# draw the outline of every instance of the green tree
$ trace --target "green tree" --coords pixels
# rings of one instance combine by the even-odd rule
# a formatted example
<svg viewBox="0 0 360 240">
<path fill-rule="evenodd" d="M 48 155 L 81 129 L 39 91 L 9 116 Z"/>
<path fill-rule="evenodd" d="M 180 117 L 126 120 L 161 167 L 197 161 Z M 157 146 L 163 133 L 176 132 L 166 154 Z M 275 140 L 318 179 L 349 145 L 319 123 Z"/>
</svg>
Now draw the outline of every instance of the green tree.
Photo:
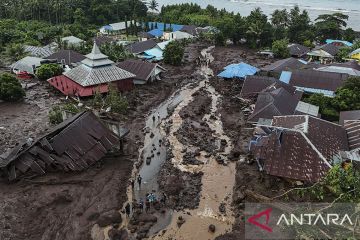
<svg viewBox="0 0 360 240">
<path fill-rule="evenodd" d="M 155 0 L 151 0 L 149 4 L 149 9 L 153 10 L 154 11 L 158 11 L 158 7 L 159 5 L 157 1 Z"/>
<path fill-rule="evenodd" d="M 347 41 L 352 42 L 356 39 L 356 33 L 352 28 L 348 28 L 344 30 L 343 33 L 343 39 Z"/>
<path fill-rule="evenodd" d="M 313 41 L 315 36 L 308 12 L 304 10 L 304 11 L 301 12 L 298 6 L 295 6 L 294 8 L 290 10 L 289 18 L 288 33 L 288 37 L 290 42 L 293 43 L 302 43 L 307 40 Z"/>
<path fill-rule="evenodd" d="M 12 61 L 17 61 L 25 57 L 27 54 L 23 45 L 21 44 L 10 44 L 6 49 L 6 56 Z"/>
<path fill-rule="evenodd" d="M 43 64 L 38 68 L 36 72 L 36 76 L 41 80 L 46 80 L 55 76 L 61 75 L 63 71 L 63 69 L 60 65 L 56 64 Z"/>
<path fill-rule="evenodd" d="M 178 41 L 172 41 L 165 47 L 163 55 L 164 57 L 164 62 L 168 64 L 175 65 L 180 65 L 182 61 L 184 54 L 184 48 L 182 44 Z"/>
<path fill-rule="evenodd" d="M 103 53 L 109 57 L 109 59 L 115 62 L 119 62 L 133 57 L 133 55 L 125 49 L 123 45 L 122 44 L 118 44 L 114 42 L 112 43 L 107 43 L 103 44 L 100 48 L 102 53 Z"/>
<path fill-rule="evenodd" d="M 360 77 L 351 77 L 346 80 L 346 81 L 344 85 L 336 91 L 336 94 L 333 100 L 333 104 L 336 108 L 339 111 L 343 111 L 356 110 L 360 109 Z"/>
<path fill-rule="evenodd" d="M 287 37 L 287 30 L 289 19 L 289 14 L 286 9 L 282 9 L 284 10 L 276 10 L 272 13 L 271 22 L 274 27 L 274 35 L 275 39 L 279 40 Z"/>
<path fill-rule="evenodd" d="M 280 40 L 277 40 L 273 42 L 272 47 L 272 52 L 274 53 L 275 57 L 280 58 L 286 58 L 290 57 L 290 53 L 288 47 L 289 43 L 288 39 L 284 39 Z"/>
<path fill-rule="evenodd" d="M 345 28 L 347 25 L 348 15 L 346 15 L 342 13 L 334 13 L 332 14 L 324 14 L 320 15 L 317 17 L 315 26 L 317 30 L 317 35 L 319 39 L 319 40 L 323 41 L 327 39 L 341 39 L 342 37 L 342 28 Z"/>
<path fill-rule="evenodd" d="M 0 75 L 0 100 L 9 101 L 17 101 L 21 99 L 25 96 L 25 92 L 22 88 L 21 84 L 19 82 L 14 76 L 7 73 L 5 73 Z"/>
<path fill-rule="evenodd" d="M 57 125 L 55 124 L 60 124 L 63 120 L 61 107 L 60 106 L 56 106 L 54 107 L 50 110 L 48 115 L 49 119 L 49 122 L 52 124 Z"/>
</svg>

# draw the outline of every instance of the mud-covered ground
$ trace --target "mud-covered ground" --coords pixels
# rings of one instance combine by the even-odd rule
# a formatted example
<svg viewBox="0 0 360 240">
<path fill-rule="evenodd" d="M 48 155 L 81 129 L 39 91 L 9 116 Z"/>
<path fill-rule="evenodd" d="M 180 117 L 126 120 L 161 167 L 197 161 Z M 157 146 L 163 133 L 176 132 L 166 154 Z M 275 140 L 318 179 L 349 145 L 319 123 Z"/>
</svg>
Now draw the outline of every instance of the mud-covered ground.
<svg viewBox="0 0 360 240">
<path fill-rule="evenodd" d="M 245 206 L 245 201 L 251 202 L 255 202 L 259 201 L 256 195 L 250 194 L 251 192 L 271 198 L 278 195 L 285 189 L 289 187 L 288 183 L 278 178 L 267 175 L 258 171 L 256 163 L 248 163 L 249 158 L 246 155 L 246 150 L 252 134 L 252 126 L 246 123 L 247 114 L 246 109 L 248 107 L 246 103 L 241 101 L 239 96 L 242 85 L 242 81 L 238 80 L 224 80 L 213 76 L 210 82 L 213 87 L 225 97 L 222 98 L 220 110 L 224 130 L 231 139 L 234 145 L 234 148 L 229 158 L 234 159 L 240 157 L 240 161 L 237 162 L 236 169 L 236 181 L 233 196 L 233 206 L 235 217 L 235 221 L 232 232 L 216 238 L 218 240 L 227 240 L 244 239 L 244 219 L 243 213 Z M 220 72 L 223 67 L 231 63 L 236 63 L 243 61 L 257 67 L 261 67 L 275 60 L 260 58 L 251 51 L 245 50 L 241 47 L 233 47 L 227 48 L 215 48 L 213 54 L 215 60 L 210 66 L 216 73 Z"/>
<path fill-rule="evenodd" d="M 121 217 L 118 211 L 126 200 L 126 192 L 134 161 L 137 160 L 138 150 L 143 141 L 143 129 L 145 125 L 145 117 L 149 111 L 163 101 L 193 73 L 195 64 L 190 63 L 177 67 L 163 65 L 167 70 L 161 82 L 143 86 L 138 86 L 132 91 L 125 94 L 131 107 L 127 116 L 120 117 L 120 122 L 131 131 L 127 138 L 124 156 L 114 156 L 103 159 L 100 163 L 81 173 L 49 173 L 44 176 L 27 181 L 23 180 L 9 184 L 3 179 L 0 183 L 0 239 L 19 239 L 40 240 L 91 239 L 91 230 L 95 223 L 102 227 L 113 224 L 121 224 Z M 0 153 L 13 146 L 18 142 L 29 137 L 36 138 L 49 131 L 51 127 L 48 122 L 48 113 L 51 107 L 66 100 L 45 83 L 41 83 L 29 90 L 25 101 L 18 103 L 0 103 Z M 196 59 L 202 46 L 193 44 L 186 48 L 188 62 Z"/>
</svg>

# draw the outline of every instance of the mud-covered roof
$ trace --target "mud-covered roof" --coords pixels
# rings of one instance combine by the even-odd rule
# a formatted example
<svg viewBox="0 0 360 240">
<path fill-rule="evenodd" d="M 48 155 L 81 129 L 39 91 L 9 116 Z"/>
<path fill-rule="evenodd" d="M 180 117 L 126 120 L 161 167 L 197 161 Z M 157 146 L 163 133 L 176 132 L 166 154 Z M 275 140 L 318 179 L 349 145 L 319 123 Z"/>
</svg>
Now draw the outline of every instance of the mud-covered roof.
<svg viewBox="0 0 360 240">
<path fill-rule="evenodd" d="M 57 126 L 48 134 L 36 140 L 29 145 L 29 143 L 21 143 L 6 156 L 4 155 L 0 156 L 0 168 L 10 180 L 14 180 L 20 176 L 29 173 L 37 175 L 41 175 L 50 170 L 67 171 L 81 171 L 103 158 L 112 147 L 119 142 L 118 137 L 111 131 L 91 112 L 82 112 L 65 121 Z"/>
<path fill-rule="evenodd" d="M 157 67 L 158 67 L 164 70 L 164 69 L 159 66 L 160 65 L 154 63 L 146 62 L 139 60 L 125 60 L 127 61 L 120 62 L 116 64 L 118 67 L 136 75 L 136 77 L 134 78 L 147 81 L 151 74 L 155 69 Z"/>
</svg>

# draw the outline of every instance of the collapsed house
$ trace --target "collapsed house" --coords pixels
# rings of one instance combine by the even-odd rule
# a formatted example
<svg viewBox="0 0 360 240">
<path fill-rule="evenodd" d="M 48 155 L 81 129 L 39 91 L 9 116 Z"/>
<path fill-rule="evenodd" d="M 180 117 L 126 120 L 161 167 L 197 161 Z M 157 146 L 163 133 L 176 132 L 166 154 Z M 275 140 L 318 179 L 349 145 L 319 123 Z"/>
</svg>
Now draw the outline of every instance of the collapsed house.
<svg viewBox="0 0 360 240">
<path fill-rule="evenodd" d="M 14 180 L 23 175 L 41 175 L 53 171 L 82 171 L 100 160 L 116 145 L 121 145 L 123 139 L 129 131 L 125 130 L 119 131 L 117 135 L 106 127 L 92 112 L 82 112 L 66 120 L 62 123 L 54 128 L 51 132 L 40 138 L 32 142 L 27 141 L 18 145 L 10 152 L 0 156 L 0 171 L 10 180 Z"/>
<path fill-rule="evenodd" d="M 281 73 L 283 71 L 289 71 L 303 69 L 311 68 L 314 65 L 309 63 L 301 59 L 297 59 L 292 57 L 290 58 L 282 59 L 277 61 L 262 68 L 261 69 L 262 71 L 269 72 Z"/>
<path fill-rule="evenodd" d="M 272 122 L 269 126 L 257 126 L 254 137 L 250 143 L 249 149 L 257 162 L 260 169 L 271 175 L 294 180 L 298 180 L 312 183 L 316 182 L 322 178 L 332 166 L 332 164 L 338 161 L 340 157 L 340 151 L 346 151 L 349 149 L 345 129 L 340 125 L 336 124 L 308 115 L 296 115 L 292 116 L 279 116 L 273 117 Z"/>
</svg>

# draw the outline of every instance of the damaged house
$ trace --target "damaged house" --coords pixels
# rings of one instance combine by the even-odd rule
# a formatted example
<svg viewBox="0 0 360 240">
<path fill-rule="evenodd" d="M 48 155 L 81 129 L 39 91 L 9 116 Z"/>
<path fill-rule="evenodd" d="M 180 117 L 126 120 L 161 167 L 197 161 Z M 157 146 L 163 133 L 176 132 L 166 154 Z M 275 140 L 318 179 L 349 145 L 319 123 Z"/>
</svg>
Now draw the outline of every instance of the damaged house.
<svg viewBox="0 0 360 240">
<path fill-rule="evenodd" d="M 17 146 L 10 152 L 6 154 L 0 155 L 0 170 L 9 180 L 13 180 L 23 175 L 41 175 L 53 171 L 81 171 L 87 168 L 103 158 L 114 146 L 120 144 L 121 140 L 129 131 L 124 131 L 118 136 L 110 130 L 91 112 L 82 112 L 70 118 L 54 128 L 51 132 L 40 138 L 32 142 L 28 141 Z"/>
<path fill-rule="evenodd" d="M 339 158 L 339 151 L 348 151 L 348 143 L 345 129 L 340 125 L 336 124 L 308 115 L 295 115 L 293 116 L 278 116 L 274 117 L 270 126 L 258 126 L 256 133 L 253 139 L 250 143 L 250 150 L 259 165 L 260 169 L 271 175 L 296 180 L 313 183 L 319 181 Z"/>
</svg>

